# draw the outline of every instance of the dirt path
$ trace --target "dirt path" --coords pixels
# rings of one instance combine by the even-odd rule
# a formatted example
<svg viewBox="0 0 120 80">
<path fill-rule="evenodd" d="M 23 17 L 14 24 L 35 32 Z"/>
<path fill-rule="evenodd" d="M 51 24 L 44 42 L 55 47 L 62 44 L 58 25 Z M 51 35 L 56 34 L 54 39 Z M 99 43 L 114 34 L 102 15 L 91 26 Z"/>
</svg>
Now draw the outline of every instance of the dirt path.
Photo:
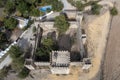
<svg viewBox="0 0 120 80">
<path fill-rule="evenodd" d="M 105 58 L 103 68 L 103 79 L 101 80 L 120 80 L 120 2 L 119 0 L 115 0 L 116 2 L 116 7 L 118 8 L 119 14 L 117 16 L 113 17 L 113 19 L 111 25 L 110 33 L 109 34 L 107 46 L 105 54 Z"/>
</svg>

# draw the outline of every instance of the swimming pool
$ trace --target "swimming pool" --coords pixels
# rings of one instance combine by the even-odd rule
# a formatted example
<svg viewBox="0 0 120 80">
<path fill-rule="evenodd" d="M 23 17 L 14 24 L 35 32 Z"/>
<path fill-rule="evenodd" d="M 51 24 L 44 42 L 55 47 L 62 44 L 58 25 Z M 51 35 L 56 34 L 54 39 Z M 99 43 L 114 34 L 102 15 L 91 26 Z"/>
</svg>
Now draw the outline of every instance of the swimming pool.
<svg viewBox="0 0 120 80">
<path fill-rule="evenodd" d="M 45 12 L 48 10 L 51 10 L 52 8 L 52 6 L 50 5 L 48 6 L 46 6 L 39 8 L 40 11 Z"/>
</svg>

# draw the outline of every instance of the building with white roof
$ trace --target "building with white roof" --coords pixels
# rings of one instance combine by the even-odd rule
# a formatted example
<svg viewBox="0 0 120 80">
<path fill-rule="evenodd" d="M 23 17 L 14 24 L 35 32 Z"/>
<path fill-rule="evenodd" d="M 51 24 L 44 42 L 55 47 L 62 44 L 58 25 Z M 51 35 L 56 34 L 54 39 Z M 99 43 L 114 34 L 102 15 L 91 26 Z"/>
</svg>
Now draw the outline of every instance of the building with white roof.
<svg viewBox="0 0 120 80">
<path fill-rule="evenodd" d="M 69 74 L 70 58 L 70 53 L 67 51 L 53 51 L 50 53 L 50 57 L 51 69 L 52 74 Z"/>
<path fill-rule="evenodd" d="M 27 26 L 29 20 L 21 17 L 13 17 L 19 21 L 18 27 L 21 29 L 22 29 L 26 26 Z"/>
</svg>

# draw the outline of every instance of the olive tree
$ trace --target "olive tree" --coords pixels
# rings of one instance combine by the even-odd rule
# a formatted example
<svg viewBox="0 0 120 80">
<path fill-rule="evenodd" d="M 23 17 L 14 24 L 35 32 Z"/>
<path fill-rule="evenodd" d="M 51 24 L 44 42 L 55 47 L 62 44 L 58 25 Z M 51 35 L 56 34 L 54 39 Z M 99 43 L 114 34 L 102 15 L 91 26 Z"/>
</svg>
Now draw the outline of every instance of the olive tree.
<svg viewBox="0 0 120 80">
<path fill-rule="evenodd" d="M 60 34 L 66 32 L 66 31 L 69 27 L 69 24 L 67 20 L 64 15 L 59 15 L 61 16 L 57 16 L 55 19 L 54 27 L 58 29 L 56 30 L 58 30 Z"/>
<path fill-rule="evenodd" d="M 17 26 L 18 22 L 16 19 L 9 17 L 11 18 L 6 18 L 4 21 L 4 23 L 5 27 L 9 29 L 13 29 Z"/>
</svg>

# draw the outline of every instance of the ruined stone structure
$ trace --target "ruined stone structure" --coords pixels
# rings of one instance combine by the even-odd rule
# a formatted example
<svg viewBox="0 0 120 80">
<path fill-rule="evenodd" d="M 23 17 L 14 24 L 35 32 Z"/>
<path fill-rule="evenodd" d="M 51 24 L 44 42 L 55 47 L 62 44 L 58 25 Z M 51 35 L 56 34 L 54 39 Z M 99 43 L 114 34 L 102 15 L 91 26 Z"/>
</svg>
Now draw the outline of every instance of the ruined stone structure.
<svg viewBox="0 0 120 80">
<path fill-rule="evenodd" d="M 70 53 L 69 51 L 65 50 L 66 51 L 59 50 L 57 51 L 52 51 L 50 54 L 50 61 L 48 62 L 35 62 L 33 57 L 30 58 L 32 59 L 26 59 L 25 67 L 26 67 L 31 70 L 36 69 L 37 66 L 42 67 L 48 67 L 51 71 L 52 74 L 69 74 L 70 70 L 70 66 L 73 65 L 79 65 L 80 63 L 81 62 L 76 62 L 79 64 L 73 63 L 71 63 L 70 58 L 71 58 Z M 69 21 L 70 25 L 71 28 L 71 25 L 73 29 L 74 27 L 77 31 L 76 30 L 77 34 L 76 32 L 77 43 L 79 44 L 80 54 L 81 58 L 84 58 L 85 51 L 84 50 L 84 44 L 86 40 L 86 34 L 82 34 L 81 26 L 82 16 L 81 14 L 76 12 L 77 11 L 74 11 L 70 14 L 73 14 L 72 18 L 73 19 Z M 46 30 L 47 32 L 47 30 L 50 31 L 52 29 L 56 30 L 53 28 L 54 22 L 52 21 L 53 22 L 49 21 L 45 21 L 45 22 L 40 23 L 40 25 L 43 29 L 43 36 Z M 69 11 L 66 12 L 69 13 Z M 39 22 L 36 23 L 39 24 Z M 32 52 L 35 53 L 35 51 Z M 36 45 L 35 48 L 37 47 Z M 38 40 L 37 38 L 36 40 Z"/>
</svg>

